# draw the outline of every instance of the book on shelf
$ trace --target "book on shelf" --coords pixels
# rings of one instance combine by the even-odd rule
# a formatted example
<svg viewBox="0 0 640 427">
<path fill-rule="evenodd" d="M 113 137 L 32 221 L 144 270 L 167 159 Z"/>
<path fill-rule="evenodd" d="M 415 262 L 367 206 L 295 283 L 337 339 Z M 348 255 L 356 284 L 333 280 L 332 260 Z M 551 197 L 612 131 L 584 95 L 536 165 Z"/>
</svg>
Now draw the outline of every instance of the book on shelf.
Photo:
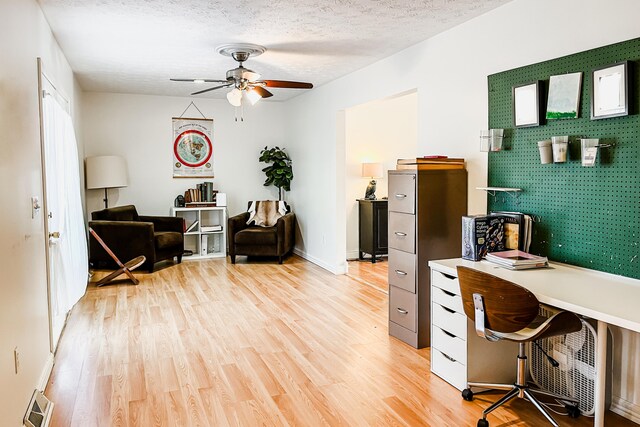
<svg viewBox="0 0 640 427">
<path fill-rule="evenodd" d="M 216 207 L 216 202 L 187 202 L 189 203 L 185 203 L 185 207 L 190 208 L 212 207 Z"/>
<path fill-rule="evenodd" d="M 201 232 L 215 232 L 222 231 L 222 225 L 204 225 L 200 227 Z"/>
<path fill-rule="evenodd" d="M 200 221 L 196 220 L 186 229 L 185 233 L 191 232 L 195 230 L 197 227 L 199 222 Z"/>
<path fill-rule="evenodd" d="M 487 253 L 485 257 L 486 260 L 504 267 L 515 270 L 537 268 L 543 268 L 548 266 L 548 259 L 549 258 L 535 255 L 523 251 L 517 250 L 512 250 Z"/>
</svg>

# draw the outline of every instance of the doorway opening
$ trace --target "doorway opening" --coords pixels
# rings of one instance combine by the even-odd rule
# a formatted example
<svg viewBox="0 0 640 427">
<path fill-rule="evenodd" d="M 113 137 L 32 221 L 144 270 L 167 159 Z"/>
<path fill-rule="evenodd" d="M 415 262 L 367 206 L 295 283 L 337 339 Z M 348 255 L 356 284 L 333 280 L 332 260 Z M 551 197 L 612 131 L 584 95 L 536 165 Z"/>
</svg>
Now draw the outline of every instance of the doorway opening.
<svg viewBox="0 0 640 427">
<path fill-rule="evenodd" d="M 360 240 L 359 199 L 363 199 L 369 183 L 372 177 L 363 176 L 363 163 L 380 163 L 382 167 L 382 177 L 375 177 L 376 183 L 375 197 L 379 200 L 387 198 L 387 171 L 394 169 L 398 159 L 416 157 L 418 141 L 418 95 L 416 89 L 389 97 L 355 106 L 344 111 L 345 155 L 345 170 L 346 254 L 349 275 L 386 292 L 387 286 L 387 269 L 386 256 L 375 257 L 383 262 L 372 263 L 372 254 L 361 254 Z"/>
</svg>

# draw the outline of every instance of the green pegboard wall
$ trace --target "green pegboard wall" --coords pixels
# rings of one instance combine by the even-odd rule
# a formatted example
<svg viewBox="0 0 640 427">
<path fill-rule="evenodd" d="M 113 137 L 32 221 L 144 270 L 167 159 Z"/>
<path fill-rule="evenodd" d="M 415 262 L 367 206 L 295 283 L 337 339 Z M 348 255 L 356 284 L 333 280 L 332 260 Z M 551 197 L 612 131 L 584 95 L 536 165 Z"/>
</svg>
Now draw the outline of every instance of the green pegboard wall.
<svg viewBox="0 0 640 427">
<path fill-rule="evenodd" d="M 536 219 L 530 252 L 547 256 L 552 260 L 639 279 L 640 275 L 640 115 L 639 91 L 640 38 L 488 76 L 489 100 L 489 128 L 505 128 L 504 151 L 489 153 L 488 181 L 490 186 L 523 188 L 523 192 L 516 197 L 503 193 L 488 196 L 488 210 L 520 211 L 532 214 Z M 543 120 L 541 126 L 526 128 L 515 128 L 513 124 L 512 101 L 512 86 L 538 80 L 542 81 L 542 102 L 545 112 L 549 77 L 554 75 L 583 71 L 579 119 Z M 629 60 L 630 116 L 590 121 L 591 70 Z M 568 163 L 540 165 L 537 142 L 557 135 L 570 135 Z M 614 143 L 612 148 L 599 148 L 595 167 L 581 167 L 580 144 L 578 137 L 600 138 L 602 143 Z"/>
</svg>

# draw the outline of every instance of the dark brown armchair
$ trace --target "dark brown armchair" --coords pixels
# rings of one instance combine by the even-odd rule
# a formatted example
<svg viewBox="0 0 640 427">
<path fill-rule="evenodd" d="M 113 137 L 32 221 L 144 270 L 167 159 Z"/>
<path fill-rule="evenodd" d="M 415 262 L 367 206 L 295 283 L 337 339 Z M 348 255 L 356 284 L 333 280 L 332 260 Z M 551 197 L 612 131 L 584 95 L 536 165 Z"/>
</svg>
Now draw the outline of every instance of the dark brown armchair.
<svg viewBox="0 0 640 427">
<path fill-rule="evenodd" d="M 248 211 L 229 218 L 228 221 L 228 234 L 229 254 L 232 264 L 235 264 L 235 259 L 236 255 L 254 256 L 273 256 L 278 257 L 278 263 L 282 264 L 283 258 L 293 250 L 295 243 L 295 214 L 289 211 L 289 207 L 287 207 L 288 212 L 283 216 L 278 219 L 276 225 L 271 227 L 265 227 L 253 225 L 246 225 L 250 215 Z"/>
<path fill-rule="evenodd" d="M 146 260 L 142 267 L 152 273 L 156 262 L 177 257 L 177 263 L 181 262 L 184 251 L 183 219 L 178 217 L 150 216 L 139 216 L 134 205 L 129 205 L 92 212 L 92 220 L 89 225 L 118 257 L 125 260 L 144 255 Z M 91 235 L 89 263 L 92 267 L 115 267 L 115 263 L 98 242 Z"/>
</svg>

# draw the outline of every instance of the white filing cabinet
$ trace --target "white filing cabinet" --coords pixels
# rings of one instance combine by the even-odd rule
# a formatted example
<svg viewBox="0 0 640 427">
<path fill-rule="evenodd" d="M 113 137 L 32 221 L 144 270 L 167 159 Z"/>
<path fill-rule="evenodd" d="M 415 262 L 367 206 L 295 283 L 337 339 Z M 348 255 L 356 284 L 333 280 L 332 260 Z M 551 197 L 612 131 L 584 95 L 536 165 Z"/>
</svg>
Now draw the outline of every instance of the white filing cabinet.
<svg viewBox="0 0 640 427">
<path fill-rule="evenodd" d="M 456 271 L 437 264 L 437 261 L 430 261 L 431 271 L 431 371 L 460 390 L 466 389 L 468 381 L 477 382 L 511 383 L 515 382 L 516 367 L 517 343 L 505 341 L 490 342 L 477 335 L 473 324 L 464 313 Z"/>
</svg>

